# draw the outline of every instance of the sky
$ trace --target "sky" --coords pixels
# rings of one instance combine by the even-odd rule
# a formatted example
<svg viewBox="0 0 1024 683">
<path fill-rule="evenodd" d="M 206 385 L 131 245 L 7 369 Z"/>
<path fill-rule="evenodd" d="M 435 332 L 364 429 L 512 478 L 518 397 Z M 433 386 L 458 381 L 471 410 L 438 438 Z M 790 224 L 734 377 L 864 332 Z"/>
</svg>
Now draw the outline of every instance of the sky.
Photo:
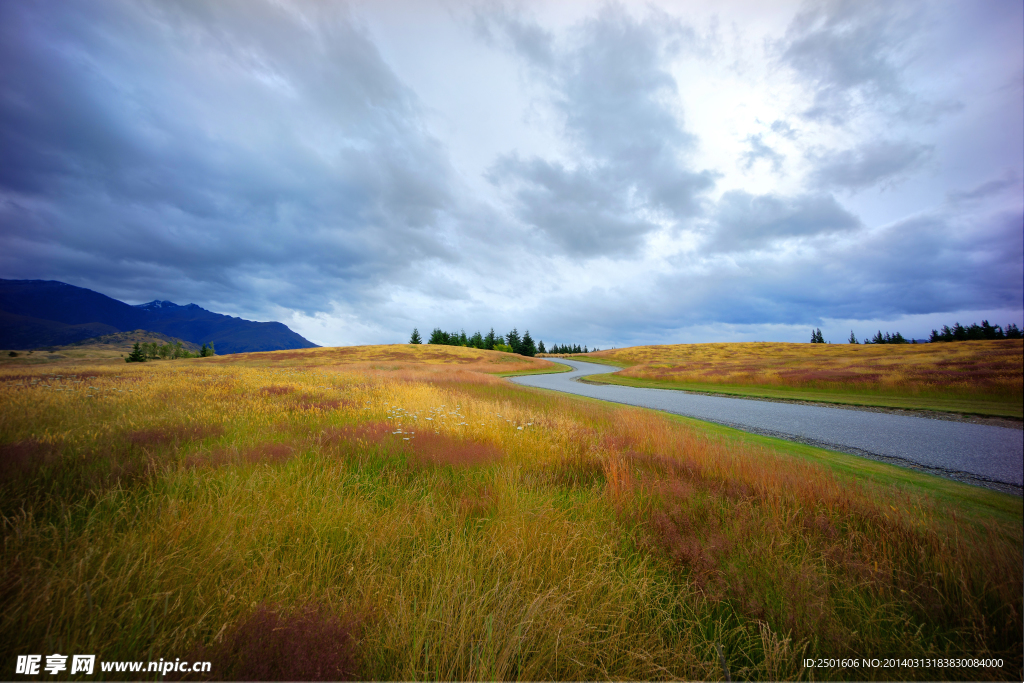
<svg viewBox="0 0 1024 683">
<path fill-rule="evenodd" d="M 407 342 L 412 329 L 530 331 L 534 339 L 604 348 L 648 344 L 736 341 L 807 341 L 816 327 L 833 343 L 888 330 L 917 338 L 954 321 L 1024 325 L 1024 7 L 1020 0 L 834 1 L 479 2 L 448 0 L 284 1 L 71 0 L 0 3 L 0 278 L 62 280 L 135 304 L 160 298 L 254 320 L 279 320 L 321 346 Z"/>
</svg>

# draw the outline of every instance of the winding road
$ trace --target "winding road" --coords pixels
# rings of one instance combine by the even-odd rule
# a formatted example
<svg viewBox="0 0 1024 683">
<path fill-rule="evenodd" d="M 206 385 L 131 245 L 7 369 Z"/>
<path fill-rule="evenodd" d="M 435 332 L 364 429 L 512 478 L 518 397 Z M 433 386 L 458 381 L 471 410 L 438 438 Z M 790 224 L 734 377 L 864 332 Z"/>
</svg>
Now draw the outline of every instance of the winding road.
<svg viewBox="0 0 1024 683">
<path fill-rule="evenodd" d="M 730 426 L 746 431 L 804 443 L 927 471 L 944 476 L 1020 495 L 1024 484 L 1024 430 L 887 413 L 695 394 L 675 390 L 592 384 L 576 381 L 582 376 L 615 372 L 618 368 L 566 359 L 549 359 L 573 367 L 573 372 L 515 377 L 512 381 L 522 385 L 554 390 L 612 402 L 654 409 Z"/>
</svg>

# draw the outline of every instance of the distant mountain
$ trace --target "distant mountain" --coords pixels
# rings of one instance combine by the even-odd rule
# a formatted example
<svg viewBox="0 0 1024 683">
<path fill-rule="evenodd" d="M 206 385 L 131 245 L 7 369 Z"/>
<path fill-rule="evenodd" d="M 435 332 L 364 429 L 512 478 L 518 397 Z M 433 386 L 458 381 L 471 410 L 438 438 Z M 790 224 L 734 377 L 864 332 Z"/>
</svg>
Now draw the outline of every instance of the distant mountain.
<svg viewBox="0 0 1024 683">
<path fill-rule="evenodd" d="M 73 325 L 26 316 L 17 315 L 0 310 L 0 347 L 7 349 L 29 349 L 70 344 L 85 339 L 118 332 L 118 328 L 101 323 L 88 323 Z"/>
<path fill-rule="evenodd" d="M 168 301 L 159 301 L 133 306 L 94 291 L 55 281 L 0 279 L 0 348 L 31 348 L 69 344 L 100 335 L 137 330 L 149 330 L 197 344 L 213 343 L 218 354 L 309 348 L 317 346 L 278 322 L 255 322 L 211 312 L 195 304 L 180 306 Z"/>
</svg>

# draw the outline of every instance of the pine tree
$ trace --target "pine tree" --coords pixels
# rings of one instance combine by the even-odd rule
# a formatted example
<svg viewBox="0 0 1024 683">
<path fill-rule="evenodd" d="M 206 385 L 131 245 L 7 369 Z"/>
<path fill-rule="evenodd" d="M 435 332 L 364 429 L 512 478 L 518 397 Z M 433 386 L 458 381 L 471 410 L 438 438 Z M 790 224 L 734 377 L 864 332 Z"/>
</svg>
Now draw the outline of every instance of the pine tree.
<svg viewBox="0 0 1024 683">
<path fill-rule="evenodd" d="M 489 332 L 484 338 L 484 348 L 488 350 L 493 350 L 495 346 L 497 339 L 493 327 L 492 327 Z"/>
<path fill-rule="evenodd" d="M 125 360 L 126 363 L 137 362 L 145 362 L 146 358 L 145 354 L 140 347 L 140 343 L 136 342 L 131 353 L 129 355 Z"/>
<path fill-rule="evenodd" d="M 414 328 L 409 343 L 412 344 L 422 344 L 422 339 L 419 332 L 417 328 Z"/>
<path fill-rule="evenodd" d="M 514 329 L 506 335 L 506 343 L 511 348 L 514 353 L 521 353 L 521 344 L 522 342 L 516 328 L 512 328 Z"/>
<path fill-rule="evenodd" d="M 544 343 L 541 339 L 538 344 L 538 353 L 547 353 Z"/>
<path fill-rule="evenodd" d="M 859 343 L 853 331 L 851 329 L 851 334 L 848 343 L 853 344 L 857 344 Z"/>
<path fill-rule="evenodd" d="M 528 330 L 526 330 L 521 341 L 521 349 L 520 353 L 523 355 L 532 357 L 536 355 L 537 349 L 533 340 Z"/>
</svg>

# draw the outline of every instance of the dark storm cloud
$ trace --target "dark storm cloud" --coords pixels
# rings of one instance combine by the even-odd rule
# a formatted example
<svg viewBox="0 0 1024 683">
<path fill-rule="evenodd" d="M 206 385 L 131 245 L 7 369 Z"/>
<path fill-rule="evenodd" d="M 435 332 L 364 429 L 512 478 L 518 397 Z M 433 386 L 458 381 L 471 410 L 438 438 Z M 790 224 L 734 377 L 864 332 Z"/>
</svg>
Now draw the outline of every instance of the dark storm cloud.
<svg viewBox="0 0 1024 683">
<path fill-rule="evenodd" d="M 599 14 L 578 26 L 564 50 L 555 50 L 553 37 L 531 22 L 503 11 L 477 15 L 487 36 L 505 39 L 540 81 L 551 89 L 553 106 L 563 121 L 565 134 L 577 154 L 572 168 L 551 161 L 508 157 L 497 162 L 488 176 L 497 186 L 511 188 L 517 218 L 544 234 L 571 256 L 613 255 L 621 258 L 634 253 L 657 224 L 649 218 L 653 215 L 673 223 L 702 213 L 702 193 L 714 186 L 715 173 L 690 169 L 684 162 L 696 139 L 681 126 L 675 106 L 679 99 L 675 80 L 667 70 L 667 55 L 694 41 L 693 31 L 657 15 L 638 22 L 616 6 L 606 6 Z"/>
<path fill-rule="evenodd" d="M 657 228 L 654 224 L 633 216 L 633 209 L 617 178 L 605 168 L 592 169 L 580 168 L 569 170 L 559 164 L 537 159 L 525 161 L 512 157 L 503 158 L 492 170 L 491 177 L 515 186 L 515 206 L 519 219 L 541 230 L 566 253 L 587 257 L 611 253 L 628 254 L 634 251 L 645 234 Z"/>
<path fill-rule="evenodd" d="M 1018 310 L 1024 291 L 1024 271 L 1021 258 L 1024 241 L 1020 227 L 1024 217 L 1019 211 L 980 216 L 943 213 L 921 215 L 865 235 L 862 239 L 815 243 L 814 247 L 793 254 L 778 252 L 752 254 L 732 253 L 705 257 L 679 256 L 672 271 L 621 286 L 600 285 L 591 290 L 554 297 L 551 306 L 559 311 L 559 319 L 551 322 L 573 329 L 589 329 L 593 337 L 636 343 L 672 342 L 672 335 L 694 326 L 821 325 L 824 319 L 895 319 L 909 315 L 998 308 Z"/>
<path fill-rule="evenodd" d="M 792 68 L 813 88 L 813 103 L 803 114 L 806 118 L 844 123 L 864 109 L 881 110 L 907 118 L 928 120 L 959 107 L 955 101 L 931 101 L 914 92 L 906 80 L 903 69 L 913 59 L 916 37 L 928 24 L 922 2 L 891 3 L 873 0 L 831 0 L 810 5 L 796 16 L 783 39 L 774 46 L 782 62 Z"/>
<path fill-rule="evenodd" d="M 934 146 L 906 141 L 890 141 L 880 140 L 865 143 L 855 148 L 825 153 L 814 159 L 816 167 L 810 175 L 810 183 L 825 189 L 861 190 L 880 184 L 887 184 L 895 181 L 921 166 L 933 151 Z"/>
<path fill-rule="evenodd" d="M 724 194 L 718 203 L 713 218 L 714 230 L 705 246 L 708 252 L 740 252 L 762 248 L 785 239 L 814 237 L 852 231 L 860 227 L 860 220 L 845 209 L 830 195 L 803 195 L 792 197 L 769 195 L 755 195 L 742 191 L 729 191 Z"/>
<path fill-rule="evenodd" d="M 0 235 L 8 277 L 55 277 L 136 299 L 161 293 L 200 300 L 237 300 L 240 292 L 255 302 L 266 300 L 307 312 L 322 310 L 337 296 L 359 297 L 361 288 L 385 278 L 401 278 L 409 263 L 422 259 L 455 260 L 437 225 L 451 206 L 450 173 L 443 149 L 421 127 L 415 97 L 390 71 L 365 33 L 356 27 L 344 7 L 246 2 L 186 3 L 155 2 L 73 3 L 4 3 L 0 8 L 0 187 Z"/>
</svg>

